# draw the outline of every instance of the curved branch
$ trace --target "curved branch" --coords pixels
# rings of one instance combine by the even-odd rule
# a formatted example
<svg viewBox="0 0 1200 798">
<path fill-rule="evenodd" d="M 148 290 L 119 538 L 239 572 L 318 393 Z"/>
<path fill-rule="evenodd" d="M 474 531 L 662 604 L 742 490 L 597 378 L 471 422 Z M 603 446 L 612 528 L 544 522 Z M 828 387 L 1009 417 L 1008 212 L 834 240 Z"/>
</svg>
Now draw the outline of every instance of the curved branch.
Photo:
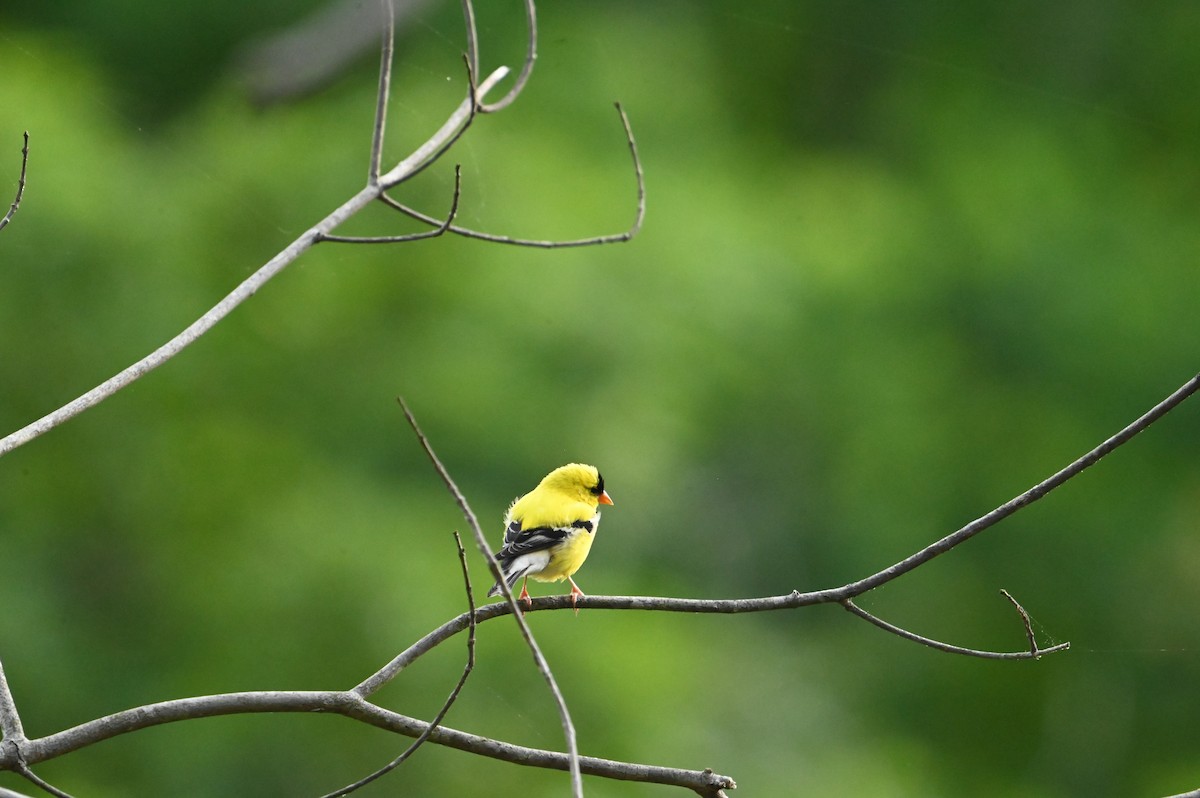
<svg viewBox="0 0 1200 798">
<path fill-rule="evenodd" d="M 509 72 L 507 67 L 499 67 L 477 86 L 475 81 L 477 73 L 473 70 L 468 60 L 464 57 L 467 71 L 468 91 L 467 102 L 474 97 L 476 101 L 469 104 L 469 113 L 458 125 L 456 129 L 448 130 L 445 125 L 442 130 L 447 133 L 438 147 L 429 149 L 421 154 L 420 160 L 415 160 L 416 154 L 410 159 L 415 161 L 411 166 L 399 171 L 399 166 L 380 179 L 380 184 L 384 190 L 391 188 L 416 176 L 438 160 L 462 137 L 473 122 L 479 109 L 478 98 L 484 95 Z"/>
<path fill-rule="evenodd" d="M 448 230 L 455 234 L 494 243 L 548 249 L 588 246 L 629 241 L 640 231 L 644 221 L 646 209 L 646 198 L 644 174 L 635 138 L 626 113 L 620 103 L 614 103 L 622 123 L 631 157 L 635 175 L 637 193 L 635 219 L 631 226 L 621 233 L 562 241 L 527 239 L 488 233 L 450 224 Z M 385 193 L 379 198 L 386 204 L 398 211 L 426 224 L 441 226 L 442 221 L 402 204 Z"/>
<path fill-rule="evenodd" d="M 325 242 L 359 244 L 403 243 L 438 237 L 447 232 L 458 213 L 461 194 L 461 165 L 455 165 L 455 181 L 451 207 L 444 221 L 434 230 L 413 234 L 394 236 L 369 236 L 365 237 L 330 235 L 322 235 L 318 241 Z"/>
<path fill-rule="evenodd" d="M 966 648 L 945 643 L 913 633 L 890 623 L 864 610 L 848 598 L 840 603 L 847 610 L 879 628 L 906 639 L 943 652 L 987 659 L 1002 660 L 1038 659 L 1043 655 L 1069 649 L 1071 643 L 1067 642 L 1044 649 L 1038 647 L 1031 631 L 1027 634 L 1031 646 L 1028 651 L 1010 652 L 995 652 Z M 1026 629 L 1029 630 L 1028 617 L 1024 610 L 1006 591 L 1002 591 L 1017 608 L 1026 623 Z"/>
<path fill-rule="evenodd" d="M 38 787 L 56 798 L 73 798 L 72 795 L 58 788 L 46 781 L 31 770 L 25 762 L 19 759 L 15 768 L 16 772 L 32 784 Z"/>
<path fill-rule="evenodd" d="M 1011 603 L 1018 613 L 1022 621 L 1029 647 L 1029 651 L 1035 658 L 1039 657 L 1040 653 L 1045 653 L 1051 650 L 1040 650 L 1037 644 L 1030 617 L 1022 605 L 1006 590 L 1001 587 L 1000 591 L 1003 596 Z M 1069 643 L 1059 644 L 1064 647 L 1069 648 Z M 1052 649 L 1056 650 L 1060 646 L 1056 646 Z"/>
<path fill-rule="evenodd" d="M 222 694 L 172 700 L 126 710 L 29 742 L 25 754 L 27 762 L 36 763 L 58 757 L 87 746 L 125 733 L 173 722 L 198 718 L 253 713 L 327 713 L 341 715 L 379 728 L 414 737 L 423 733 L 431 724 L 380 707 L 365 700 L 351 691 L 265 691 Z M 592 757 L 579 757 L 579 765 L 583 773 L 604 778 L 678 786 L 711 794 L 718 789 L 733 789 L 733 779 L 705 770 L 698 771 L 668 768 Z M 570 759 L 566 754 L 521 746 L 444 727 L 436 728 L 428 737 L 431 742 L 471 753 L 521 765 L 568 771 Z M 0 755 L 0 769 L 14 769 L 16 757 L 5 750 Z"/>
<path fill-rule="evenodd" d="M 11 204 L 10 208 L 3 218 L 0 218 L 0 230 L 7 226 L 17 211 L 23 198 L 23 194 L 26 184 L 26 179 L 29 149 L 29 134 L 26 130 L 23 135 L 22 162 L 15 199 Z"/>
<path fill-rule="evenodd" d="M 502 110 L 512 103 L 523 90 L 530 77 L 537 58 L 537 34 L 536 8 L 534 0 L 525 0 L 524 4 L 527 30 L 527 51 L 521 70 L 513 86 L 506 95 L 495 103 L 487 104 L 480 97 L 479 108 L 480 113 L 490 113 Z M 480 66 L 478 39 L 474 10 L 471 0 L 463 0 L 463 14 L 466 24 L 467 54 L 468 60 L 474 71 L 478 73 Z"/>
</svg>

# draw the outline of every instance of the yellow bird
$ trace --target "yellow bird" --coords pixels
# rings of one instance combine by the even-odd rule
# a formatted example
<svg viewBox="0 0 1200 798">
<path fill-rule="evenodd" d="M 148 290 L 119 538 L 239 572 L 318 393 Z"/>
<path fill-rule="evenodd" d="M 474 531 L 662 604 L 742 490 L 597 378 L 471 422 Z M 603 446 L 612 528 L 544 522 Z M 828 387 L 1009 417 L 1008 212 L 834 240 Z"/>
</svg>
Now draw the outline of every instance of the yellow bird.
<svg viewBox="0 0 1200 798">
<path fill-rule="evenodd" d="M 554 470 L 543 479 L 534 490 L 515 500 L 506 513 L 503 546 L 496 556 L 510 589 L 518 579 L 524 579 L 520 599 L 531 607 L 527 586 L 528 577 L 543 582 L 570 580 L 572 606 L 583 593 L 571 578 L 588 556 L 600 518 L 598 504 L 614 504 L 605 489 L 603 478 L 594 466 L 572 463 Z M 489 597 L 501 593 L 498 581 L 488 592 Z"/>
</svg>

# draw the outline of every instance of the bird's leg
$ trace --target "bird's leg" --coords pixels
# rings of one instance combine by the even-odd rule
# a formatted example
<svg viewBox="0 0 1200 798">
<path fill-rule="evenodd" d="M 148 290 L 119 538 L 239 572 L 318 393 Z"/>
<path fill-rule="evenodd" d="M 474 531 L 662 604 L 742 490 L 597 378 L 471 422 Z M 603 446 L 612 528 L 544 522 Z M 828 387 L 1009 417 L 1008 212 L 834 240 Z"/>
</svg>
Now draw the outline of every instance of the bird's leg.
<svg viewBox="0 0 1200 798">
<path fill-rule="evenodd" d="M 525 603 L 527 609 L 531 608 L 532 602 L 531 598 L 527 591 L 527 576 L 523 582 L 522 590 L 518 598 Z"/>
<path fill-rule="evenodd" d="M 578 597 L 582 597 L 586 595 L 574 582 L 572 578 L 568 576 L 568 580 L 572 586 L 571 595 L 570 593 L 572 605 L 576 615 L 578 615 L 578 611 L 579 609 L 576 604 Z"/>
</svg>

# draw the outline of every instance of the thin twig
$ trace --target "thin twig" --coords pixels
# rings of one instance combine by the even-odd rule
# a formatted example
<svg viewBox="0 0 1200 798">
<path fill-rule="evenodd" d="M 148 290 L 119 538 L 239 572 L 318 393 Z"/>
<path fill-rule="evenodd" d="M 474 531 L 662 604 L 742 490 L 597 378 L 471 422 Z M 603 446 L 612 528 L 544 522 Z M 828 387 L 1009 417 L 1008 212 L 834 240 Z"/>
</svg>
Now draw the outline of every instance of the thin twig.
<svg viewBox="0 0 1200 798">
<path fill-rule="evenodd" d="M 16 772 L 31 783 L 57 798 L 73 798 L 73 796 L 49 783 L 33 772 L 25 762 L 19 760 L 15 769 Z"/>
<path fill-rule="evenodd" d="M 397 401 L 423 450 L 432 462 L 441 479 L 451 493 L 460 510 L 464 515 L 473 534 L 478 547 L 488 561 L 488 566 L 493 578 L 503 583 L 502 571 L 480 527 L 477 519 L 462 493 L 461 493 L 432 448 L 416 420 L 402 397 L 397 397 Z M 354 691 L 359 692 L 357 686 Z"/>
<path fill-rule="evenodd" d="M 1033 629 L 1030 617 L 1022 605 L 1006 590 L 1002 588 L 1000 592 L 1013 606 L 1016 610 L 1021 618 L 1029 645 L 1029 649 L 1034 658 L 1039 658 L 1043 651 L 1039 649 Z M 1066 646 L 1069 647 L 1067 642 Z"/>
<path fill-rule="evenodd" d="M 470 620 L 467 644 L 467 661 L 457 683 L 435 717 L 421 734 L 399 755 L 383 767 L 357 781 L 338 790 L 327 794 L 321 798 L 336 798 L 349 794 L 381 777 L 396 768 L 412 755 L 433 734 L 457 699 L 475 665 L 476 625 L 475 619 L 476 609 L 471 581 L 464 548 L 459 533 L 455 530 L 454 535 L 461 569 L 463 576 Z"/>
<path fill-rule="evenodd" d="M 427 153 L 423 161 L 397 175 L 390 173 L 381 180 L 382 188 L 386 190 L 415 177 L 441 158 L 466 132 L 475 120 L 479 108 L 478 101 L 470 105 L 470 113 L 457 129 L 448 135 L 439 148 Z M 463 58 L 467 74 L 468 88 L 468 99 L 477 97 L 488 90 L 508 72 L 508 67 L 500 67 L 488 77 L 480 87 L 476 86 L 476 74 L 468 58 L 464 54 Z"/>
<path fill-rule="evenodd" d="M 537 32 L 536 9 L 534 0 L 525 0 L 525 7 L 527 27 L 527 52 L 521 70 L 513 86 L 504 97 L 494 103 L 484 103 L 481 97 L 480 106 L 480 113 L 492 113 L 502 110 L 515 101 L 523 90 L 532 73 L 537 56 Z M 476 50 L 475 58 L 478 62 L 478 54 Z"/>
<path fill-rule="evenodd" d="M 389 102 L 391 74 L 392 70 L 395 32 L 395 17 L 392 0 L 379 0 L 384 9 L 384 29 L 382 34 L 380 75 L 377 93 L 376 114 L 374 123 L 367 185 L 374 186 L 378 185 L 382 164 L 382 156 L 387 113 Z"/>
<path fill-rule="evenodd" d="M 404 414 L 435 469 L 461 509 L 475 537 L 477 545 L 486 557 L 491 571 L 501 588 L 507 605 L 511 609 L 515 620 L 539 670 L 546 682 L 557 706 L 567 744 L 573 797 L 582 798 L 583 790 L 575 728 L 567 705 L 551 669 L 529 627 L 493 554 L 475 515 L 466 499 L 434 451 L 409 408 L 401 397 L 396 397 Z"/>
<path fill-rule="evenodd" d="M 467 62 L 468 70 L 473 74 L 478 74 L 480 70 L 478 37 L 477 26 L 473 3 L 469 0 L 462 0 L 461 6 L 465 25 L 466 52 L 464 56 Z"/>
<path fill-rule="evenodd" d="M 22 150 L 22 162 L 16 195 L 8 211 L 0 221 L 0 230 L 7 226 L 17 211 L 22 200 L 23 194 L 26 184 L 26 179 L 29 149 L 29 134 L 26 130 L 23 135 L 24 142 Z"/>
<path fill-rule="evenodd" d="M 360 237 L 350 236 L 328 235 L 322 236 L 320 240 L 326 242 L 361 244 L 402 243 L 442 236 L 449 229 L 458 212 L 461 194 L 461 165 L 455 164 L 455 181 L 451 207 L 447 216 L 436 229 L 422 233 L 394 236 Z"/>
<path fill-rule="evenodd" d="M 1039 659 L 1042 655 L 1068 649 L 1070 644 L 1064 643 L 1041 650 L 1030 635 L 1030 650 L 1015 652 L 995 652 L 968 648 L 952 645 L 919 635 L 887 622 L 863 609 L 849 599 L 839 602 L 849 611 L 879 628 L 906 639 L 940 651 L 955 654 L 995 660 Z"/>
<path fill-rule="evenodd" d="M 646 209 L 646 197 L 644 175 L 635 138 L 627 116 L 620 103 L 615 103 L 625 134 L 635 174 L 637 193 L 635 220 L 629 228 L 621 233 L 563 241 L 527 239 L 487 233 L 451 224 L 448 229 L 454 234 L 494 243 L 549 249 L 588 246 L 629 241 L 640 231 L 644 221 Z M 399 202 L 385 193 L 379 198 L 387 205 L 419 221 L 432 225 L 441 225 L 442 221 L 414 209 Z"/>
</svg>

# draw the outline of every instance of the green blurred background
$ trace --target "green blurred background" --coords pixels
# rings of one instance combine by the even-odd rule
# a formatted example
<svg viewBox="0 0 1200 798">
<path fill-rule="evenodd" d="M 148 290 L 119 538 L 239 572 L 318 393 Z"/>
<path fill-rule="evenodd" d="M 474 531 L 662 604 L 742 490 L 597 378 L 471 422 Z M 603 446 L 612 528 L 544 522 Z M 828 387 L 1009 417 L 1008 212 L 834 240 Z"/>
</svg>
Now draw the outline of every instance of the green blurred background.
<svg viewBox="0 0 1200 798">
<path fill-rule="evenodd" d="M 650 203 L 645 231 L 629 245 L 545 252 L 447 238 L 397 247 L 318 246 L 185 353 L 119 395 L 0 461 L 0 654 L 31 737 L 149 701 L 229 690 L 349 688 L 465 604 L 450 532 L 463 522 L 405 426 L 393 397 L 403 393 L 495 540 L 505 504 L 563 461 L 599 464 L 616 502 L 579 581 L 588 593 L 733 597 L 833 587 L 891 564 L 1044 478 L 1149 408 L 1195 372 L 1200 187 L 1200 14 L 1187 2 L 1137 8 L 1114 3 L 816 4 L 780 0 L 736 8 L 721 2 L 561 2 L 542 5 L 539 67 L 516 107 L 480 120 L 449 158 L 398 194 L 434 215 L 448 207 L 454 160 L 464 164 L 462 224 L 541 239 L 620 231 L 633 216 L 633 180 L 612 100 L 626 104 L 644 157 Z M 1016 651 L 1025 639 L 1001 587 L 1026 604 L 1044 644 L 1071 640 L 1071 652 L 1038 662 L 1000 663 L 948 656 L 887 636 L 831 606 L 755 617 L 546 612 L 530 618 L 571 704 L 585 754 L 728 773 L 752 796 L 1159 796 L 1200 786 L 1200 461 L 1200 406 L 1188 404 L 1047 500 L 861 602 L 890 621 L 959 645 Z M 15 430 L 100 382 L 176 333 L 293 238 L 363 185 L 378 57 L 365 51 L 348 73 L 304 100 L 257 109 L 248 99 L 236 55 L 263 34 L 295 24 L 315 2 L 7 0 L 0 12 L 0 200 L 15 189 L 22 129 L 33 134 L 26 201 L 0 241 L 0 433 Z M 334 716 L 227 717 L 141 731 L 40 766 L 42 775 L 79 796 L 317 795 L 367 773 L 408 741 Z M 526 745 L 562 749 L 556 712 L 509 620 L 480 629 L 479 666 L 446 724 Z M 464 92 L 458 4 L 441 2 L 420 13 L 399 42 L 387 157 L 394 162 L 435 130 Z M 560 796 L 567 777 L 431 747 L 361 795 Z M 422 660 L 378 697 L 385 706 L 428 718 L 459 675 L 463 639 Z M 518 3 L 480 8 L 485 65 L 517 64 L 523 47 Z M 411 233 L 401 218 L 372 208 L 342 233 Z M 588 796 L 670 796 L 672 788 L 587 780 Z M 477 594 L 488 581 L 474 558 Z"/>
</svg>

